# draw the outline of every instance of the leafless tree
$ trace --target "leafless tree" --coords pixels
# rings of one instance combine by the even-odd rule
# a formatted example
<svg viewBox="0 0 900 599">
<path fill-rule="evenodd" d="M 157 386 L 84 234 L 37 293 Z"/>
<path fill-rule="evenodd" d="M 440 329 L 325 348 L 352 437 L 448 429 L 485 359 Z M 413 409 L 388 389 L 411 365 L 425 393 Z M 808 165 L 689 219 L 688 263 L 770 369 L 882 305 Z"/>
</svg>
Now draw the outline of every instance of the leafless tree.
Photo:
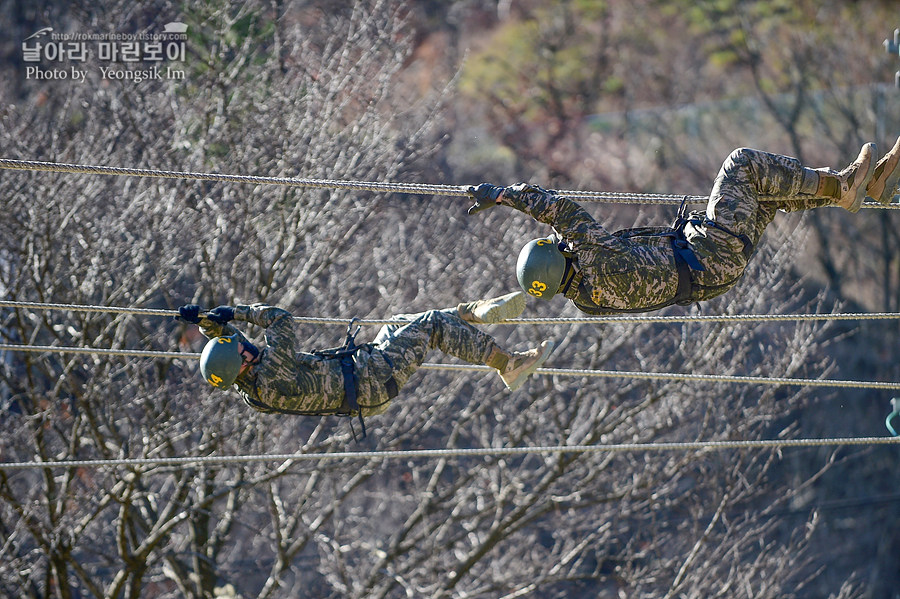
<svg viewBox="0 0 900 599">
<path fill-rule="evenodd" d="M 0 594 L 18 597 L 502 597 L 624 593 L 629 596 L 799 597 L 820 572 L 810 540 L 818 524 L 803 495 L 845 456 L 828 456 L 814 474 L 789 482 L 774 473 L 782 454 L 737 449 L 719 452 L 603 452 L 407 461 L 353 460 L 209 465 L 0 470 Z M 522 215 L 499 209 L 467 219 L 463 200 L 168 180 L 9 172 L 0 179 L 3 203 L 0 285 L 15 300 L 172 308 L 191 301 L 205 305 L 267 301 L 302 315 L 379 317 L 437 307 L 513 289 L 513 256 L 537 226 Z M 84 87 L 39 85 L 31 103 L 4 106 L 0 134 L 7 157 L 194 171 L 373 180 L 431 180 L 442 95 L 419 98 L 401 85 L 411 42 L 404 6 L 373 0 L 326 14 L 309 7 L 262 3 L 231 5 L 189 4 L 184 18 L 194 33 L 184 81 L 117 82 L 89 80 Z M 793 414 L 820 394 L 788 387 L 681 383 L 592 377 L 537 377 L 511 396 L 494 376 L 424 371 L 416 375 L 385 415 L 368 419 L 369 440 L 353 446 L 345 422 L 255 414 L 231 394 L 209 391 L 190 362 L 79 355 L 10 353 L 3 360 L 0 450 L 5 461 L 264 454 L 305 451 L 601 444 L 788 436 L 798 433 Z M 509 346 L 525 347 L 546 336 L 559 343 L 551 366 L 589 369 L 821 377 L 834 372 L 823 346 L 837 331 L 822 323 L 671 326 L 619 323 L 603 326 L 495 326 L 490 331 Z M 0 312 L 5 343 L 195 351 L 203 344 L 192 327 L 135 316 L 17 309 Z M 708 305 L 708 311 L 742 313 L 833 309 L 830 299 L 807 292 L 790 266 L 809 239 L 788 219 L 773 227 L 740 288 Z M 340 329 L 301 324 L 297 336 L 311 349 L 339 343 Z M 141 21 L 138 12 L 119 5 L 100 9 L 128 24 Z M 859 596 L 853 582 L 840 581 L 832 596 Z M 574 315 L 560 300 L 539 309 Z"/>
</svg>

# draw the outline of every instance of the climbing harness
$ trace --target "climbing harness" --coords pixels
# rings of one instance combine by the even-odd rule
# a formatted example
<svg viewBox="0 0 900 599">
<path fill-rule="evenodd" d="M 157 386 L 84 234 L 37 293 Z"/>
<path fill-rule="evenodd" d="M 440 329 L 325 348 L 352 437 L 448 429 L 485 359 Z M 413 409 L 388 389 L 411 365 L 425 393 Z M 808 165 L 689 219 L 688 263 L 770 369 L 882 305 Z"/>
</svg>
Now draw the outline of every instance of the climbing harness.
<svg viewBox="0 0 900 599">
<path fill-rule="evenodd" d="M 578 288 L 583 277 L 583 273 L 575 268 L 574 254 L 564 247 L 560 248 L 567 260 L 567 271 L 572 273 L 563 283 L 559 291 L 575 303 L 579 310 L 589 314 L 613 314 L 636 313 L 654 311 L 673 305 L 687 306 L 699 300 L 701 292 L 713 293 L 730 288 L 737 279 L 713 287 L 699 285 L 692 276 L 692 271 L 705 271 L 705 268 L 699 260 L 687 239 L 685 229 L 688 224 L 698 227 L 702 226 L 715 228 L 740 240 L 743 245 L 742 252 L 748 261 L 754 250 L 753 244 L 748 236 L 737 233 L 707 217 L 703 211 L 695 211 L 685 214 L 689 196 L 683 196 L 675 221 L 670 227 L 639 227 L 622 230 L 612 234 L 622 239 L 629 239 L 637 237 L 660 238 L 669 238 L 673 253 L 677 276 L 676 293 L 672 298 L 654 305 L 630 309 L 621 309 L 585 304 L 578 301 Z"/>
<path fill-rule="evenodd" d="M 355 339 L 362 326 L 357 325 L 356 330 L 352 330 L 359 319 L 353 318 L 348 325 L 344 345 L 340 347 L 314 351 L 314 355 L 329 359 L 338 359 L 340 362 L 344 385 L 344 398 L 335 415 L 349 418 L 357 417 L 361 426 L 361 439 L 365 439 L 367 435 L 364 419 L 358 401 L 358 378 L 353 357 L 358 351 L 371 352 L 375 346 L 371 344 L 356 345 Z M 392 374 L 386 381 L 381 382 L 384 388 L 389 401 L 395 398 L 399 393 L 399 386 Z M 350 425 L 354 440 L 358 440 L 351 420 Z M 393 365 L 386 356 L 383 356 L 392 370 Z"/>
<path fill-rule="evenodd" d="M 578 301 L 579 286 L 583 278 L 583 272 L 575 269 L 574 255 L 570 252 L 564 251 L 567 256 L 567 264 L 573 272 L 560 291 L 575 304 L 580 311 L 593 315 L 638 313 L 655 311 L 673 305 L 691 305 L 694 301 L 695 284 L 691 275 L 691 270 L 705 271 L 684 236 L 684 226 L 679 229 L 672 227 L 641 227 L 621 230 L 612 235 L 624 239 L 629 239 L 637 237 L 669 238 L 673 253 L 677 276 L 676 294 L 669 299 L 653 305 L 636 308 L 625 309 L 586 304 Z"/>
<path fill-rule="evenodd" d="M 340 406 L 335 410 L 331 409 L 315 410 L 295 410 L 270 406 L 245 393 L 241 394 L 249 405 L 263 412 L 303 416 L 322 416 L 333 415 L 350 418 L 358 417 L 361 427 L 361 437 L 357 437 L 352 421 L 350 423 L 351 432 L 355 441 L 365 439 L 367 435 L 365 422 L 358 401 L 358 380 L 353 356 L 359 351 L 370 352 L 375 347 L 371 344 L 356 345 L 355 338 L 361 328 L 358 324 L 354 332 L 352 327 L 360 320 L 354 317 L 348 325 L 344 344 L 339 347 L 312 351 L 313 355 L 321 358 L 339 360 L 343 381 L 344 395 Z M 384 387 L 389 401 L 396 397 L 399 392 L 399 386 L 392 374 L 387 380 L 381 383 Z"/>
<path fill-rule="evenodd" d="M 348 325 L 344 345 L 340 347 L 314 351 L 314 355 L 329 359 L 338 359 L 340 363 L 344 386 L 344 395 L 341 405 L 334 415 L 351 418 L 355 416 L 358 417 L 361 427 L 362 440 L 367 436 L 365 423 L 358 402 L 358 381 L 353 356 L 359 349 L 365 349 L 365 346 L 357 346 L 354 341 L 361 327 L 357 326 L 355 333 L 352 329 L 357 320 L 353 318 Z M 358 441 L 351 419 L 350 426 L 354 441 Z"/>
<path fill-rule="evenodd" d="M 717 229 L 739 240 L 743 244 L 742 251 L 745 258 L 749 261 L 755 250 L 752 240 L 745 234 L 739 234 L 727 227 L 708 217 L 704 211 L 692 211 L 686 215 L 685 214 L 688 196 L 684 196 L 675 221 L 672 226 L 678 233 L 686 244 L 686 240 L 684 230 L 688 223 L 696 227 L 703 226 Z M 705 270 L 701 267 L 694 270 Z"/>
<path fill-rule="evenodd" d="M 685 214 L 688 197 L 684 196 L 675 221 L 672 226 L 675 233 L 672 240 L 677 266 L 681 263 L 679 270 L 679 292 L 683 294 L 682 299 L 675 301 L 679 305 L 688 305 L 698 300 L 701 291 L 714 296 L 732 287 L 743 274 L 738 275 L 735 279 L 715 286 L 703 286 L 694 281 L 690 271 L 704 271 L 705 269 L 696 257 L 686 237 L 685 230 L 688 224 L 696 228 L 703 227 L 717 229 L 738 240 L 742 243 L 742 253 L 745 260 L 749 261 L 755 250 L 752 240 L 745 234 L 738 234 L 723 225 L 708 217 L 704 211 L 695 211 Z"/>
</svg>

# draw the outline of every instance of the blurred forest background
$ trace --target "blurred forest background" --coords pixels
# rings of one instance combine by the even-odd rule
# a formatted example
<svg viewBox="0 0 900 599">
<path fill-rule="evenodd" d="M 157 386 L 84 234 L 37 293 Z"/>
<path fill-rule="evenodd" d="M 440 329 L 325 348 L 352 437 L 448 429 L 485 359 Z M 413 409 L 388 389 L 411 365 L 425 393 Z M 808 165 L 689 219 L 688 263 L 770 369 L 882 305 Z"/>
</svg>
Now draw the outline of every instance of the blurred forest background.
<svg viewBox="0 0 900 599">
<path fill-rule="evenodd" d="M 882 45 L 900 24 L 896 0 L 573 0 L 249 2 L 0 1 L 0 157 L 73 163 L 271 176 L 458 184 L 532 182 L 552 188 L 703 195 L 731 149 L 744 145 L 797 156 L 810 166 L 845 167 L 868 140 L 885 152 L 900 133 L 899 59 Z M 0 470 L 0 596 L 17 598 L 332 597 L 350 598 L 774 597 L 896 598 L 900 535 L 894 447 L 845 448 L 546 455 L 482 458 Z M 0 176 L 0 292 L 10 300 L 156 308 L 264 301 L 306 316 L 381 318 L 513 291 L 515 255 L 524 242 L 549 230 L 521 214 L 500 208 L 469 218 L 465 199 L 137 178 L 5 171 Z M 257 415 L 232 394 L 210 390 L 193 361 L 6 352 L 0 355 L 0 461 L 785 438 L 884 436 L 890 394 L 867 390 L 538 376 L 510 395 L 495 375 L 433 371 L 418 372 L 385 415 L 368 419 L 369 438 L 354 445 L 346 420 Z M 559 345 L 548 367 L 898 381 L 896 320 L 791 323 L 492 326 L 487 330 L 516 349 L 550 337 Z M 666 315 L 900 311 L 900 215 L 895 211 L 826 209 L 777 217 L 739 288 L 700 307 L 667 309 Z M 27 79 L 21 43 L 44 26 L 68 34 L 158 32 L 172 20 L 189 25 L 180 80 L 103 80 L 99 60 L 42 62 L 42 69 L 86 69 L 86 81 Z M 1 342 L 192 352 L 204 345 L 195 328 L 154 317 L 1 309 Z M 671 222 L 672 207 L 590 204 L 588 209 L 610 229 Z M 298 325 L 298 336 L 309 349 L 339 345 L 343 327 Z M 559 299 L 527 308 L 526 317 L 578 316 Z"/>
</svg>

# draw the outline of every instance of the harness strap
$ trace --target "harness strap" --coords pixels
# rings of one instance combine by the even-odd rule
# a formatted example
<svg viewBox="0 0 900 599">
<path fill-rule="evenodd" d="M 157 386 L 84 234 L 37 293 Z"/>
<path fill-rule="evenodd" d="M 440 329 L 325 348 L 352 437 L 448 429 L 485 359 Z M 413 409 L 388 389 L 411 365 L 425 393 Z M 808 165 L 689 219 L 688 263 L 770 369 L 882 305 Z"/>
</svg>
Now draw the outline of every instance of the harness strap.
<svg viewBox="0 0 900 599">
<path fill-rule="evenodd" d="M 361 425 L 362 435 L 363 440 L 367 435 L 365 423 L 358 402 L 358 380 L 355 365 L 353 361 L 353 355 L 360 347 L 355 344 L 355 338 L 361 329 L 358 325 L 355 332 L 351 329 L 358 318 L 353 318 L 349 323 L 344 345 L 339 348 L 315 351 L 315 355 L 328 358 L 337 358 L 340 363 L 343 380 L 344 394 L 340 407 L 334 413 L 335 415 L 349 417 L 357 416 Z M 355 441 L 359 441 L 351 421 L 351 431 Z"/>
<path fill-rule="evenodd" d="M 576 268 L 573 255 L 563 252 L 567 260 L 566 267 L 572 272 L 560 287 L 559 291 L 567 298 L 576 302 L 576 306 L 583 312 L 595 314 L 648 312 L 675 304 L 685 306 L 696 302 L 695 295 L 705 288 L 695 284 L 691 271 L 706 271 L 688 242 L 684 231 L 687 224 L 716 228 L 741 241 L 743 245 L 742 252 L 748 261 L 755 249 L 751 239 L 746 234 L 739 234 L 707 217 L 705 213 L 699 211 L 686 214 L 687 196 L 685 196 L 678 211 L 677 218 L 670 228 L 658 229 L 647 227 L 623 230 L 616 234 L 623 238 L 642 236 L 663 237 L 670 237 L 677 275 L 677 285 L 674 297 L 656 305 L 633 309 L 618 309 L 599 306 L 588 306 L 577 302 L 580 284 L 584 274 Z M 733 282 L 728 282 L 721 286 L 726 287 Z"/>
<path fill-rule="evenodd" d="M 706 271 L 705 267 L 700 263 L 694 252 L 690 247 L 683 235 L 683 231 L 679 231 L 680 235 L 672 235 L 672 246 L 676 261 L 676 265 L 684 263 L 691 269 L 699 271 Z"/>
<path fill-rule="evenodd" d="M 650 311 L 663 308 L 673 304 L 686 305 L 693 303 L 693 281 L 690 270 L 704 271 L 705 267 L 700 262 L 684 237 L 683 226 L 679 229 L 675 229 L 654 233 L 654 236 L 670 237 L 675 262 L 677 277 L 676 295 L 669 300 L 655 306 L 636 309 L 618 309 L 599 307 L 599 313 L 607 313 L 611 312 L 628 313 Z M 567 263 L 567 270 L 571 270 L 573 274 L 561 284 L 560 291 L 568 299 L 573 300 L 577 298 L 580 284 L 583 278 L 583 273 L 575 268 L 573 259 L 569 253 L 566 257 Z M 589 312 L 586 306 L 576 304 L 581 311 Z M 624 236 L 631 236 L 627 230 Z"/>
<path fill-rule="evenodd" d="M 353 362 L 352 355 L 345 355 L 340 358 L 341 369 L 344 382 L 344 396 L 340 408 L 334 413 L 337 415 L 350 417 L 357 416 L 361 425 L 363 440 L 366 436 L 366 430 L 365 423 L 358 402 L 358 382 L 355 371 L 355 366 Z M 351 431 L 354 437 L 354 441 L 358 441 L 356 434 L 351 422 Z"/>
<path fill-rule="evenodd" d="M 677 274 L 677 284 L 676 293 L 671 302 L 681 306 L 686 306 L 694 303 L 693 296 L 693 282 L 690 271 L 693 270 L 705 270 L 699 262 L 694 254 L 683 240 L 673 238 L 672 243 Z M 696 268 L 691 264 L 691 260 L 699 266 L 701 268 Z M 684 243 L 685 247 L 679 248 L 679 242 Z"/>
</svg>

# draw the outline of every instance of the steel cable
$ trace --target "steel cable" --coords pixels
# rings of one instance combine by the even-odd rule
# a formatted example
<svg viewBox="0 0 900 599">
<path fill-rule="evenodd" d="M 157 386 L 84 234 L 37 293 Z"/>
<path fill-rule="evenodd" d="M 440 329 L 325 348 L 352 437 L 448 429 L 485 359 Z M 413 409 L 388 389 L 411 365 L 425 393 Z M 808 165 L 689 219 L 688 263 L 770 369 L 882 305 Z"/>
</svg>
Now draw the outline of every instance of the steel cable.
<svg viewBox="0 0 900 599">
<path fill-rule="evenodd" d="M 432 184 L 319 179 L 226 174 L 88 165 L 49 162 L 28 160 L 0 159 L 0 169 L 82 174 L 145 177 L 226 182 L 260 185 L 264 184 L 308 188 L 400 193 L 421 195 L 468 196 L 467 185 L 458 186 L 442 184 Z M 630 204 L 667 204 L 678 205 L 684 200 L 689 203 L 705 203 L 709 197 L 698 195 L 558 190 L 557 194 L 573 199 L 588 202 L 604 202 Z M 883 205 L 876 202 L 865 202 L 862 208 L 898 209 L 900 204 Z"/>
<path fill-rule="evenodd" d="M 626 452 L 699 451 L 759 449 L 808 448 L 831 446 L 891 445 L 900 444 L 900 437 L 853 437 L 847 438 L 735 440 L 679 442 L 635 443 L 560 446 L 459 448 L 317 453 L 306 453 L 167 457 L 8 462 L 0 464 L 0 470 L 16 470 L 46 468 L 71 468 L 116 466 L 129 467 L 157 466 L 212 465 L 277 461 L 316 461 L 350 459 L 359 460 L 426 459 L 457 457 L 509 456 L 531 454 L 548 454 Z"/>
<path fill-rule="evenodd" d="M 770 385 L 785 386 L 801 386 L 891 390 L 900 389 L 900 383 L 890 382 L 797 378 L 679 373 L 655 373 L 628 371 L 607 371 L 582 369 L 538 368 L 534 374 L 548 376 L 610 378 L 632 378 L 637 379 Z M 113 356 L 198 360 L 201 354 L 185 352 L 172 352 L 125 349 L 0 344 L 0 351 L 40 353 L 64 353 Z M 419 368 L 427 370 L 466 371 L 494 372 L 490 366 L 467 364 L 424 363 Z"/>
<path fill-rule="evenodd" d="M 495 324 L 504 325 L 586 324 L 613 323 L 694 323 L 757 322 L 853 320 L 893 320 L 900 319 L 900 313 L 886 313 L 845 313 L 797 314 L 705 315 L 655 316 L 643 315 L 639 316 L 629 315 L 548 318 L 517 318 Z M 158 316 L 169 317 L 177 316 L 178 312 L 174 310 L 57 303 L 49 303 L 0 300 L 0 308 L 17 308 L 39 310 L 53 310 L 79 312 Z M 293 316 L 295 321 L 307 324 L 338 325 L 346 326 L 350 322 L 351 318 Z M 356 324 L 365 325 L 382 325 L 398 322 L 390 319 L 356 319 Z"/>
</svg>

